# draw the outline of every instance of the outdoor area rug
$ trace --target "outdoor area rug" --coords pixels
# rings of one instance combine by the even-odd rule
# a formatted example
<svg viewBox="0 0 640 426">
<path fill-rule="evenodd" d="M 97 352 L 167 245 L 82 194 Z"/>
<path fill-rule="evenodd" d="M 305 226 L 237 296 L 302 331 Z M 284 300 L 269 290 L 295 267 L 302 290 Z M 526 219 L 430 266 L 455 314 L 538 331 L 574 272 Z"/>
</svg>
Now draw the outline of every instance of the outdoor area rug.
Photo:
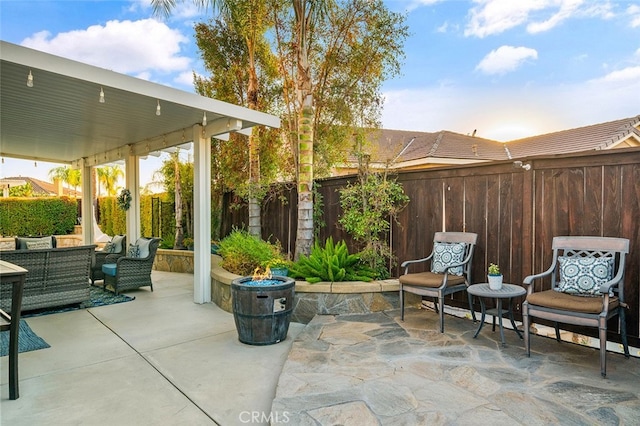
<svg viewBox="0 0 640 426">
<path fill-rule="evenodd" d="M 35 333 L 23 319 L 20 320 L 18 343 L 18 349 L 20 353 L 42 349 L 51 347 L 50 345 Z M 0 356 L 7 356 L 9 351 L 9 331 L 2 331 L 0 334 Z"/>
<path fill-rule="evenodd" d="M 132 301 L 136 298 L 122 294 L 117 295 L 100 287 L 90 286 L 90 300 L 81 303 L 53 308 L 48 308 L 30 311 L 21 315 L 26 318 L 31 317 L 71 311 L 115 304 Z"/>
</svg>

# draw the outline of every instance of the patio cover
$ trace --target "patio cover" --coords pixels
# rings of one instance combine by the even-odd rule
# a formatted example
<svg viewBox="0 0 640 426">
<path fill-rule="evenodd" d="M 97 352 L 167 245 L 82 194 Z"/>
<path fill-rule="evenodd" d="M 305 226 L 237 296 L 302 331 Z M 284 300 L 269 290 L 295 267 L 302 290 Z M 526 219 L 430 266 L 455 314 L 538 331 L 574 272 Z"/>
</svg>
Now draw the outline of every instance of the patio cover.
<svg viewBox="0 0 640 426">
<path fill-rule="evenodd" d="M 134 199 L 127 215 L 127 241 L 135 241 L 140 234 L 138 158 L 150 153 L 190 142 L 194 142 L 195 263 L 194 298 L 197 303 L 210 302 L 210 137 L 226 138 L 230 132 L 236 131 L 248 134 L 254 125 L 280 127 L 280 121 L 278 117 L 125 75 L 6 42 L 0 40 L 0 156 L 68 164 L 81 169 L 83 173 L 83 192 L 88 199 L 91 193 L 90 170 L 92 166 L 123 160 L 126 165 L 126 184 Z M 93 241 L 90 203 L 83 203 L 83 238 L 86 244 Z M 27 81 L 30 74 L 34 85 L 28 88 Z M 104 95 L 104 103 L 99 102 L 101 90 Z M 160 115 L 155 114 L 160 105 Z"/>
</svg>

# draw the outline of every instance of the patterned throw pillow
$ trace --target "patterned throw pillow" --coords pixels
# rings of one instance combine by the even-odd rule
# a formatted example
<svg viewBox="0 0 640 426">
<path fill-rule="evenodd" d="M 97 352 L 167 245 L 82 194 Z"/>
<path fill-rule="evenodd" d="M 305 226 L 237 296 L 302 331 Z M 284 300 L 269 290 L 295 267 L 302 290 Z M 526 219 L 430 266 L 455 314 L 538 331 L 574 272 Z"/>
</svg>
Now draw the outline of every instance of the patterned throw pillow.
<svg viewBox="0 0 640 426">
<path fill-rule="evenodd" d="M 139 256 L 137 257 L 143 258 L 147 258 L 149 255 L 150 250 L 149 247 L 151 240 L 141 237 L 136 242 L 136 244 L 139 248 Z"/>
<path fill-rule="evenodd" d="M 114 244 L 115 246 L 113 253 L 122 253 L 124 249 L 123 244 L 125 237 L 121 235 L 115 235 L 111 240 L 110 242 Z"/>
<path fill-rule="evenodd" d="M 35 249 L 49 249 L 55 247 L 55 238 L 51 236 L 45 237 L 18 237 L 15 239 L 16 243 L 16 250 Z M 33 244 L 30 248 L 27 244 L 29 243 L 40 243 L 35 245 Z"/>
<path fill-rule="evenodd" d="M 446 267 L 455 264 L 461 263 L 464 259 L 466 245 L 463 243 L 452 243 L 436 242 L 434 245 L 434 250 L 432 259 L 431 272 L 438 273 L 444 273 Z M 463 266 L 458 266 L 448 270 L 448 274 L 462 276 L 463 274 Z"/>
<path fill-rule="evenodd" d="M 51 249 L 51 242 L 49 241 L 44 240 L 42 241 L 28 241 L 24 244 L 26 244 L 26 248 L 30 250 L 35 249 Z"/>
<path fill-rule="evenodd" d="M 560 279 L 557 291 L 573 294 L 584 295 L 597 295 L 602 284 L 612 279 L 613 275 L 613 258 L 581 257 L 564 257 L 562 256 L 558 258 L 559 264 Z"/>
<path fill-rule="evenodd" d="M 127 252 L 127 257 L 134 258 L 139 258 L 140 256 L 140 249 L 138 245 L 130 244 Z"/>
<path fill-rule="evenodd" d="M 115 253 L 116 247 L 115 243 L 109 242 L 105 244 L 103 251 L 107 253 Z"/>
</svg>

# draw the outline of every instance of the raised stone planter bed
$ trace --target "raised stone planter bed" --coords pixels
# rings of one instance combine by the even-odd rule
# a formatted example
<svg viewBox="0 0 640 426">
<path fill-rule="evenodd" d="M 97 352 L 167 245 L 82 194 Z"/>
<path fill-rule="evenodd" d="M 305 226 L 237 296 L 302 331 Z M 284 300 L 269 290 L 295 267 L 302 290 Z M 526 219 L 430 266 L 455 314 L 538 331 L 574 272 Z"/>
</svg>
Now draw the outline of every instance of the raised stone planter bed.
<svg viewBox="0 0 640 426">
<path fill-rule="evenodd" d="M 184 273 L 194 273 L 194 252 L 187 250 L 159 249 L 158 248 L 154 262 L 153 269 L 160 271 Z"/>
<path fill-rule="evenodd" d="M 316 314 L 333 314 L 378 312 L 399 307 L 399 284 L 396 278 L 387 280 L 370 282 L 337 282 L 333 283 L 325 282 L 310 284 L 305 281 L 296 281 L 295 288 L 295 297 L 291 321 L 307 324 Z M 220 268 L 221 257 L 212 254 L 212 269 L 211 273 L 212 297 L 213 302 L 226 311 L 232 313 L 231 282 L 239 276 Z M 408 304 L 420 304 L 420 298 L 416 297 L 407 299 Z"/>
</svg>

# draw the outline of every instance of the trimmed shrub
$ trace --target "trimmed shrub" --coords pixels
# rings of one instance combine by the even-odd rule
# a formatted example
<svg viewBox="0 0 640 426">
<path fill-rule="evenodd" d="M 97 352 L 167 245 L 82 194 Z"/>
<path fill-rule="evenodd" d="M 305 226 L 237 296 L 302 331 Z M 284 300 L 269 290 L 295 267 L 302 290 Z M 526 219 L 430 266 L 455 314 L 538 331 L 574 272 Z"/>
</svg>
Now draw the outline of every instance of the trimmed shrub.
<svg viewBox="0 0 640 426">
<path fill-rule="evenodd" d="M 5 198 L 0 201 L 0 233 L 4 236 L 49 235 L 66 235 L 72 233 L 77 220 L 77 200 L 66 197 L 44 197 L 33 198 Z"/>
</svg>

